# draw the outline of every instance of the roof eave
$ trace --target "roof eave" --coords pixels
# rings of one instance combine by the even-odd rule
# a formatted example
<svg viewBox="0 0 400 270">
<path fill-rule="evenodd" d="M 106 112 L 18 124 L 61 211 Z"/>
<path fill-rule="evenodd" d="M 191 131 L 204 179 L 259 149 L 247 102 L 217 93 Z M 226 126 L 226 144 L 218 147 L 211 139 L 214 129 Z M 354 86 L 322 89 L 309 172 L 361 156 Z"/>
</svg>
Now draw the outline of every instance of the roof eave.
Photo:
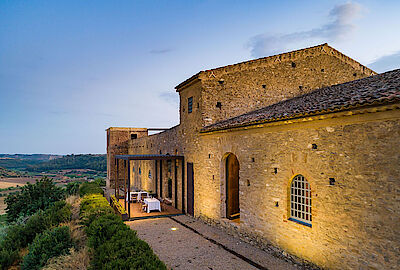
<svg viewBox="0 0 400 270">
<path fill-rule="evenodd" d="M 276 122 L 285 121 L 310 117 L 335 113 L 350 111 L 358 109 L 365 109 L 374 107 L 379 106 L 389 105 L 400 104 L 400 100 L 396 99 L 390 101 L 384 100 L 386 101 L 376 101 L 371 103 L 363 104 L 359 104 L 349 105 L 338 108 L 333 108 L 324 110 L 320 110 L 308 113 L 301 113 L 293 115 L 286 117 L 279 117 L 270 119 L 258 120 L 253 121 L 240 124 L 223 127 L 209 128 L 210 129 L 204 128 L 199 132 L 204 134 L 223 131 L 244 128 L 258 125 L 262 125 Z"/>
<path fill-rule="evenodd" d="M 185 88 L 200 80 L 199 75 L 204 71 L 201 71 L 196 74 L 192 76 L 175 87 L 177 93 L 181 91 Z"/>
</svg>

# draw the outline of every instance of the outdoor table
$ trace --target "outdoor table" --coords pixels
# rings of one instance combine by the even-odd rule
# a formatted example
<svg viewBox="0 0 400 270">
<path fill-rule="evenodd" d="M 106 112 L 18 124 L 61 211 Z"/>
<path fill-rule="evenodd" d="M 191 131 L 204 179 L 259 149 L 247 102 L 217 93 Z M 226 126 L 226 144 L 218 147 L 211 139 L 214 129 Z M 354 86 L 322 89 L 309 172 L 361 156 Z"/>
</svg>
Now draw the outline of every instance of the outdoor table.
<svg viewBox="0 0 400 270">
<path fill-rule="evenodd" d="M 130 198 L 132 199 L 132 195 L 137 194 L 137 200 L 140 201 L 143 194 L 144 197 L 148 197 L 148 192 L 144 191 L 140 191 L 138 192 L 130 192 L 130 196 L 131 194 Z M 128 194 L 127 192 L 126 201 L 128 201 Z"/>
<path fill-rule="evenodd" d="M 145 200 L 144 198 L 144 203 L 147 204 L 147 213 L 150 213 L 151 210 L 157 210 L 161 212 L 161 210 L 160 201 L 158 199 L 154 198 L 146 198 Z"/>
</svg>

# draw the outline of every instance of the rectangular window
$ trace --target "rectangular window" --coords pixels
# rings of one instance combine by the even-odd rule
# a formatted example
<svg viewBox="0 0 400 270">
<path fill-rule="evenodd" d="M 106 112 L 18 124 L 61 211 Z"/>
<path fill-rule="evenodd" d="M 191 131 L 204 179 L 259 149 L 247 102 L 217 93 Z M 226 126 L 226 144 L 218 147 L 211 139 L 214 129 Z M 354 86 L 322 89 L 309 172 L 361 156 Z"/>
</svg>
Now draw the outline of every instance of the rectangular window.
<svg viewBox="0 0 400 270">
<path fill-rule="evenodd" d="M 189 97 L 188 100 L 188 113 L 191 113 L 192 112 L 193 104 L 193 97 Z"/>
</svg>

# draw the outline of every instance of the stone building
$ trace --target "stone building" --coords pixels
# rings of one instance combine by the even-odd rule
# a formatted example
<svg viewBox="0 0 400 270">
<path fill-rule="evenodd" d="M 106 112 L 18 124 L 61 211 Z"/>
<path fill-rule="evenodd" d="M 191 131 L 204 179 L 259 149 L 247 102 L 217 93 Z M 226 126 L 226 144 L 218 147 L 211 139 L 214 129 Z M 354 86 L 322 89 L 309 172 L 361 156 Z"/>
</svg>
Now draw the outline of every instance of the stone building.
<svg viewBox="0 0 400 270">
<path fill-rule="evenodd" d="M 158 197 L 171 199 L 176 208 L 252 240 L 261 245 L 273 245 L 288 253 L 328 269 L 397 269 L 400 265 L 398 258 L 400 251 L 400 206 L 399 202 L 400 180 L 400 110 L 400 70 L 378 74 L 327 45 L 322 45 L 200 72 L 178 85 L 176 89 L 180 97 L 180 124 L 157 134 L 149 135 L 146 128 L 107 128 L 108 186 L 115 187 L 116 172 L 129 174 L 131 187 L 156 192 Z M 168 155 L 184 157 L 165 161 L 143 160 L 129 160 L 129 172 L 115 159 L 115 155 L 122 155 L 164 157 Z"/>
</svg>

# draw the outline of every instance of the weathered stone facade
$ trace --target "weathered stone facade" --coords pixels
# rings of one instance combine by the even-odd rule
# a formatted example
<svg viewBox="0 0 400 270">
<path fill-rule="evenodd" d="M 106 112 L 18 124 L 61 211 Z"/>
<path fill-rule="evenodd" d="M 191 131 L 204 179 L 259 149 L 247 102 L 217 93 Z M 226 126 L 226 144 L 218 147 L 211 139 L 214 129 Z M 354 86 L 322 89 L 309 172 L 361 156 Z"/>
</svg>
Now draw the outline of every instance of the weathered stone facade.
<svg viewBox="0 0 400 270">
<path fill-rule="evenodd" d="M 132 140 L 129 135 L 136 130 L 112 128 L 106 134 L 115 134 L 108 141 L 108 178 L 113 182 L 113 154 L 176 154 L 185 156 L 184 162 L 162 163 L 162 170 L 152 161 L 131 161 L 131 186 L 152 191 L 160 190 L 160 186 L 155 186 L 154 175 L 163 175 L 162 199 L 168 197 L 168 179 L 178 179 L 173 184 L 171 199 L 177 198 L 176 208 L 186 208 L 186 188 L 182 198 L 182 184 L 186 187 L 187 171 L 182 179 L 182 166 L 192 162 L 194 167 L 194 215 L 204 219 L 224 226 L 257 241 L 261 245 L 273 245 L 287 252 L 326 268 L 335 269 L 373 268 L 380 269 L 395 269 L 399 266 L 398 257 L 400 239 L 398 235 L 400 206 L 397 199 L 400 189 L 399 123 L 400 117 L 399 105 L 382 105 L 342 112 L 328 112 L 322 115 L 219 131 L 201 132 L 202 128 L 214 123 L 310 92 L 314 89 L 369 76 L 375 73 L 325 44 L 307 49 L 201 72 L 176 87 L 180 97 L 180 125 L 158 134 L 147 136 L 147 130 L 140 130 L 142 136 Z M 306 226 L 289 220 L 291 178 L 298 174 L 303 175 L 311 185 L 312 199 L 312 226 Z M 225 157 L 231 152 L 239 159 L 239 186 L 240 222 L 236 223 L 226 220 Z M 191 98 L 191 112 L 189 112 L 188 98 Z M 330 179 L 335 179 L 334 185 L 330 185 Z"/>
<path fill-rule="evenodd" d="M 114 188 L 114 181 L 110 181 L 110 179 L 115 179 L 116 168 L 116 164 L 114 158 L 115 155 L 120 155 L 128 153 L 129 146 L 129 142 L 132 140 L 132 136 L 135 136 L 137 138 L 148 136 L 148 132 L 146 128 L 121 128 L 111 127 L 106 130 L 107 142 L 107 187 L 111 187 Z M 124 172 L 122 166 L 119 169 L 119 174 L 122 178 Z"/>
<path fill-rule="evenodd" d="M 397 233 L 399 226 L 398 222 L 400 206 L 396 198 L 400 189 L 399 177 L 400 173 L 399 139 L 400 131 L 400 114 L 398 110 L 365 115 L 345 116 L 330 119 L 296 123 L 280 126 L 270 126 L 204 135 L 199 161 L 195 168 L 197 178 L 201 179 L 201 186 L 197 191 L 195 212 L 200 216 L 215 219 L 224 218 L 225 208 L 224 201 L 225 197 L 224 158 L 227 153 L 233 153 L 238 157 L 240 164 L 240 224 L 236 226 L 240 232 L 282 248 L 290 253 L 331 269 L 355 269 L 360 268 L 393 269 L 398 268 L 397 256 L 399 249 L 400 237 Z M 303 174 L 311 185 L 313 204 L 313 219 L 311 228 L 288 220 L 288 211 L 290 207 L 288 197 L 288 187 L 292 178 L 296 174 Z M 329 178 L 336 179 L 335 185 L 329 185 Z M 312 144 L 317 144 L 317 149 L 312 149 Z"/>
</svg>

